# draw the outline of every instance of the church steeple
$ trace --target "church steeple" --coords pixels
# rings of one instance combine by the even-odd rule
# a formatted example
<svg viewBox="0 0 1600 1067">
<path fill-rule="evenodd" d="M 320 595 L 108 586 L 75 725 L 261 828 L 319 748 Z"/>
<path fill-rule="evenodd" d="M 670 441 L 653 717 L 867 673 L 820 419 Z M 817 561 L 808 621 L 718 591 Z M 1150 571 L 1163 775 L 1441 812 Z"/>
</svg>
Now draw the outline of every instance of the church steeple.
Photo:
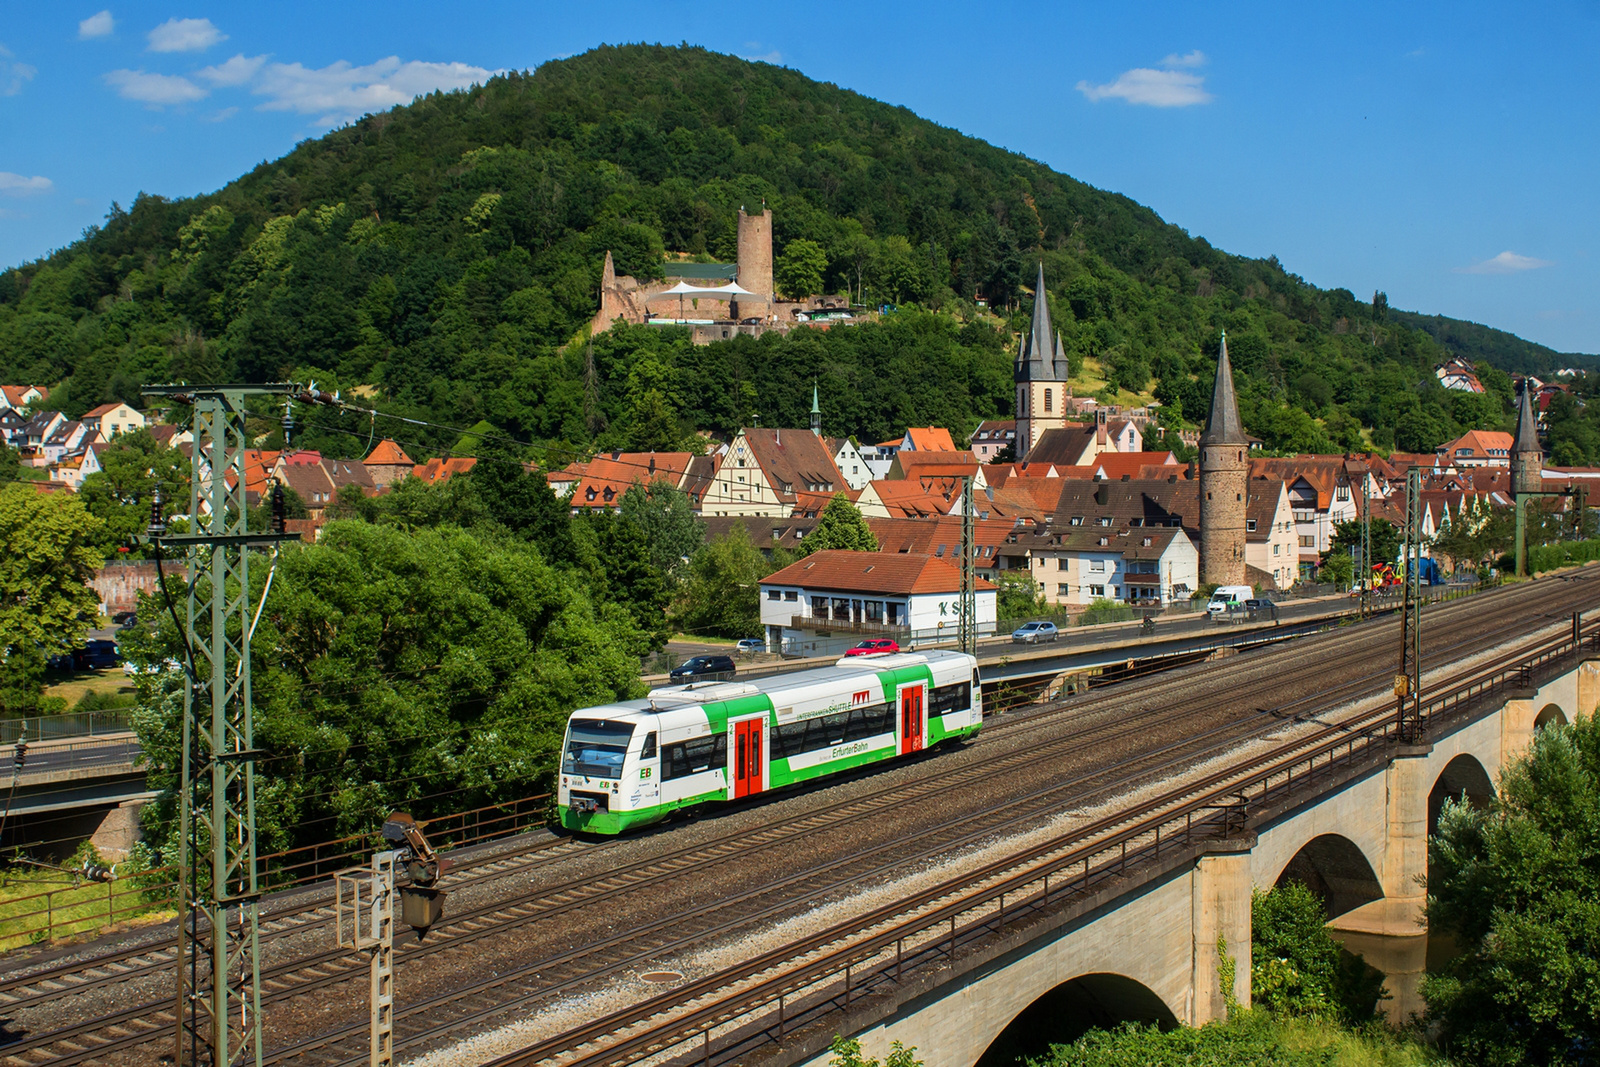
<svg viewBox="0 0 1600 1067">
<path fill-rule="evenodd" d="M 1543 453 L 1539 442 L 1536 419 L 1532 405 L 1530 383 L 1525 378 L 1520 391 L 1518 415 L 1511 452 L 1512 488 L 1514 494 L 1538 493 L 1542 490 Z"/>
<path fill-rule="evenodd" d="M 820 436 L 821 420 L 818 391 L 815 381 L 813 387 L 813 403 L 810 415 L 810 424 L 813 433 Z"/>
<path fill-rule="evenodd" d="M 1063 376 L 1058 376 L 1055 357 L 1052 350 L 1052 339 L 1055 333 L 1051 322 L 1042 262 L 1038 266 L 1035 290 L 1035 302 L 1030 333 L 1023 341 L 1018 360 L 1015 377 L 1017 382 L 1065 380 Z"/>
<path fill-rule="evenodd" d="M 1214 444 L 1241 445 L 1246 443 L 1238 408 L 1226 342 L 1226 333 L 1223 331 L 1209 419 L 1200 439 L 1201 445 Z"/>
</svg>

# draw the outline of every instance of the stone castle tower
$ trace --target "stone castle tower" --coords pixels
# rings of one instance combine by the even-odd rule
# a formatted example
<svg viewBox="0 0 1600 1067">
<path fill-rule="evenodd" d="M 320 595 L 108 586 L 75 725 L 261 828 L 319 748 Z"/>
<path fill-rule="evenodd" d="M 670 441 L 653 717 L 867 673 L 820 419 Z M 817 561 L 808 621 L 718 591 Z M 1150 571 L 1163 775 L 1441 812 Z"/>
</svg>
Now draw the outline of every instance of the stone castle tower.
<svg viewBox="0 0 1600 1067">
<path fill-rule="evenodd" d="M 1023 339 L 1014 373 L 1016 388 L 1016 433 L 1014 449 L 1017 462 L 1025 461 L 1031 447 L 1047 429 L 1064 427 L 1067 402 L 1069 366 L 1060 335 L 1052 327 L 1042 266 L 1040 262 L 1035 287 L 1035 306 L 1030 334 Z"/>
<path fill-rule="evenodd" d="M 1224 331 L 1219 356 L 1211 408 L 1207 425 L 1199 440 L 1199 506 L 1200 512 L 1199 579 L 1202 584 L 1223 585 L 1246 584 L 1246 513 L 1249 464 L 1247 442 L 1239 415 Z"/>
<path fill-rule="evenodd" d="M 1525 379 L 1520 392 L 1519 410 L 1511 453 L 1511 479 L 1513 495 L 1518 496 L 1529 493 L 1539 493 L 1542 489 L 1542 477 L 1543 455 L 1538 437 L 1536 420 L 1533 411 L 1529 383 Z"/>
<path fill-rule="evenodd" d="M 751 315 L 760 315 L 764 317 L 770 313 L 774 297 L 772 227 L 772 211 L 764 207 L 760 215 L 748 215 L 741 205 L 737 220 L 737 284 L 756 295 L 738 302 L 731 315 L 736 319 Z"/>
</svg>

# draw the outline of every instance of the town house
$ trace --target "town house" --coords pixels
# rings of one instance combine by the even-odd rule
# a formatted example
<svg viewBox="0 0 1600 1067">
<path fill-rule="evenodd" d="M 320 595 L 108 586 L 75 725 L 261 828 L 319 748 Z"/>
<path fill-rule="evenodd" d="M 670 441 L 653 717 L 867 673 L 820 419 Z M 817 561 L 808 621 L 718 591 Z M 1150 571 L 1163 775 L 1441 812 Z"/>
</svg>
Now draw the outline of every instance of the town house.
<svg viewBox="0 0 1600 1067">
<path fill-rule="evenodd" d="M 799 492 L 833 494 L 846 486 L 823 438 L 807 430 L 764 428 L 742 428 L 731 443 L 701 500 L 701 513 L 707 516 L 738 515 L 787 517 L 794 510 Z"/>
</svg>

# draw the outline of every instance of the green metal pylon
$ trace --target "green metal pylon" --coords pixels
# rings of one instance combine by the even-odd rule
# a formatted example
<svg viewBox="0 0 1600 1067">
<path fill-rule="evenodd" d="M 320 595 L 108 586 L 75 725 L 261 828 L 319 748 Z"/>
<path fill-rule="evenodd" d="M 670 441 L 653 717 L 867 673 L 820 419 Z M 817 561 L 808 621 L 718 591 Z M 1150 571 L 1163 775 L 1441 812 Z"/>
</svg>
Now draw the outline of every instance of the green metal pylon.
<svg viewBox="0 0 1600 1067">
<path fill-rule="evenodd" d="M 262 1062 L 262 1046 L 254 749 L 250 669 L 251 605 L 249 587 L 249 545 L 292 539 L 294 535 L 249 532 L 244 457 L 248 445 L 245 402 L 249 396 L 293 394 L 295 386 L 161 386 L 144 391 L 193 404 L 193 430 L 189 535 L 151 537 L 158 549 L 179 549 L 186 555 L 187 653 L 179 810 L 179 907 L 176 1063 L 184 1062 L 186 1032 L 189 1056 L 195 1060 L 201 1043 L 209 1047 L 212 1067 Z"/>
<path fill-rule="evenodd" d="M 978 622 L 976 616 L 975 581 L 975 509 L 974 476 L 964 476 L 962 480 L 962 513 L 960 591 L 960 637 L 961 651 L 976 656 Z"/>
</svg>

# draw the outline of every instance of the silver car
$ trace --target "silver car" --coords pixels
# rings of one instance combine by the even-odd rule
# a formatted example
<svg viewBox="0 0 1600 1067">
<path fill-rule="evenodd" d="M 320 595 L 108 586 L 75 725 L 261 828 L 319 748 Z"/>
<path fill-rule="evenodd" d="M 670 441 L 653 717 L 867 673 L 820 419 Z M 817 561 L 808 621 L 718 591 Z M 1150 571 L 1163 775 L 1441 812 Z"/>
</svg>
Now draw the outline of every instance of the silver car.
<svg viewBox="0 0 1600 1067">
<path fill-rule="evenodd" d="M 1045 621 L 1027 622 L 1012 633 L 1012 639 L 1014 643 L 1037 643 L 1043 641 L 1055 641 L 1059 634 L 1058 628 L 1053 622 Z"/>
</svg>

